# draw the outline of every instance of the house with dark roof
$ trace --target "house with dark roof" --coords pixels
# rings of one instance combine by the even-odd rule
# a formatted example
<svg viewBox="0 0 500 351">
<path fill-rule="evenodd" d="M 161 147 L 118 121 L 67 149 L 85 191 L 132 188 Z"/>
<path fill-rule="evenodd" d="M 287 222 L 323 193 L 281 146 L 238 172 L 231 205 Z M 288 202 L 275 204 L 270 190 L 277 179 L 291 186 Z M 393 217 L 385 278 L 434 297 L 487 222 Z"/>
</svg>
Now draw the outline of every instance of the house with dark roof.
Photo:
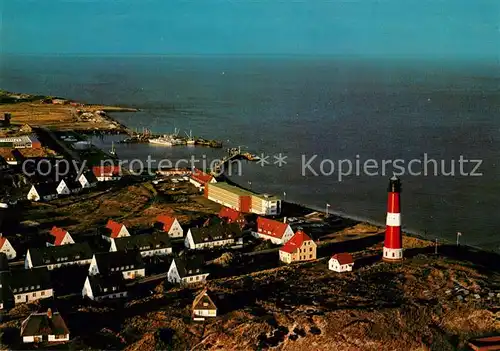
<svg viewBox="0 0 500 351">
<path fill-rule="evenodd" d="M 27 195 L 27 199 L 31 201 L 49 201 L 58 198 L 57 188 L 56 190 L 56 184 L 52 183 L 40 183 L 38 184 L 33 184 Z"/>
<path fill-rule="evenodd" d="M 352 269 L 354 265 L 354 261 L 352 255 L 349 253 L 339 253 L 334 255 L 333 255 L 328 262 L 329 270 L 340 272 L 352 271 Z"/>
<path fill-rule="evenodd" d="M 212 317 L 212 318 L 217 316 L 217 308 L 214 302 L 211 298 L 208 293 L 208 289 L 205 288 L 196 296 L 193 302 L 192 307 L 192 312 L 193 320 L 198 321 L 202 321 L 208 317 Z"/>
<path fill-rule="evenodd" d="M 111 242 L 111 238 L 112 239 L 131 236 L 128 230 L 125 225 L 114 221 L 110 219 L 107 223 L 106 226 L 106 231 L 102 236 L 104 239 Z"/>
<path fill-rule="evenodd" d="M 269 240 L 275 244 L 282 245 L 286 243 L 294 234 L 294 233 L 289 224 L 282 222 L 262 217 L 258 217 L 257 222 L 256 231 L 252 231 L 252 235 L 258 238 L 265 240 Z"/>
<path fill-rule="evenodd" d="M 0 253 L 4 253 L 6 255 L 7 259 L 11 260 L 15 258 L 17 254 L 15 249 L 14 248 L 11 244 L 9 240 L 0 233 Z"/>
<path fill-rule="evenodd" d="M 25 262 L 25 268 L 28 269 L 38 267 L 46 267 L 50 270 L 60 267 L 71 265 L 86 265 L 91 263 L 92 257 L 92 251 L 88 243 L 76 243 L 76 244 L 53 246 L 42 248 L 29 248 L 26 255 Z"/>
<path fill-rule="evenodd" d="M 65 230 L 61 228 L 54 226 L 53 227 L 49 233 L 50 235 L 48 242 L 45 244 L 48 246 L 59 246 L 63 245 L 74 244 L 75 243 L 68 231 Z"/>
<path fill-rule="evenodd" d="M 70 178 L 65 178 L 67 179 L 61 179 L 56 189 L 58 195 L 67 195 L 76 194 L 80 192 L 83 189 L 80 183 Z"/>
<path fill-rule="evenodd" d="M 198 257 L 190 258 L 182 257 L 178 257 L 173 259 L 170 265 L 167 275 L 167 279 L 170 283 L 179 284 L 188 284 L 204 282 L 207 278 L 209 274 L 205 271 L 204 266 L 203 260 Z"/>
<path fill-rule="evenodd" d="M 203 190 L 206 184 L 209 183 L 214 183 L 218 182 L 216 181 L 215 177 L 202 171 L 198 169 L 194 169 L 191 175 L 189 180 L 191 184 L 192 184 L 201 191 L 202 190 Z"/>
<path fill-rule="evenodd" d="M 89 269 L 89 275 L 100 275 L 105 276 L 118 273 L 121 273 L 125 279 L 134 279 L 146 276 L 145 275 L 145 265 L 139 252 L 137 251 L 118 251 L 116 252 L 110 252 L 93 254 Z"/>
<path fill-rule="evenodd" d="M 180 224 L 176 218 L 171 216 L 163 215 L 159 215 L 156 220 L 156 222 L 155 227 L 160 229 L 164 232 L 168 234 L 170 238 L 179 238 L 183 237 L 183 230 Z"/>
<path fill-rule="evenodd" d="M 117 298 L 126 297 L 128 293 L 123 275 L 119 273 L 115 273 L 107 276 L 96 275 L 88 276 L 85 281 L 84 286 L 82 290 L 82 296 L 87 297 L 92 300 L 97 301 L 105 299 L 110 299 Z"/>
<path fill-rule="evenodd" d="M 94 173 L 90 171 L 85 171 L 78 177 L 78 181 L 81 185 L 81 187 L 85 189 L 88 188 L 92 188 L 97 186 L 98 181 Z"/>
<path fill-rule="evenodd" d="M 307 261 L 316 259 L 316 251 L 317 245 L 307 234 L 300 230 L 294 234 L 294 235 L 284 246 L 280 248 L 279 253 L 279 257 L 281 262 L 289 263 L 303 261 Z"/>
<path fill-rule="evenodd" d="M 167 233 L 153 233 L 151 234 L 142 234 L 131 236 L 112 239 L 111 240 L 110 252 L 123 251 L 139 251 L 142 256 L 166 255 L 172 253 L 172 246 L 170 242 L 170 239 Z"/>
<path fill-rule="evenodd" d="M 235 223 L 239 225 L 242 229 L 246 224 L 246 220 L 245 217 L 243 213 L 228 207 L 223 207 L 220 211 L 218 215 L 218 217 L 226 221 L 227 224 Z"/>
<path fill-rule="evenodd" d="M 59 312 L 54 312 L 49 308 L 45 313 L 33 313 L 21 323 L 21 336 L 24 343 L 59 343 L 69 341 L 69 337 L 70 333 L 63 318 L 62 317 Z"/>
<path fill-rule="evenodd" d="M 0 272 L 1 300 L 2 309 L 5 306 L 9 306 L 35 301 L 41 299 L 53 297 L 53 288 L 47 268 L 35 268 L 33 269 L 8 271 Z"/>
<path fill-rule="evenodd" d="M 242 232 L 240 227 L 237 223 L 228 224 L 222 223 L 218 225 L 213 225 L 206 227 L 194 228 L 190 228 L 184 241 L 186 248 L 193 250 L 211 248 L 229 245 L 233 245 L 241 247 L 243 245 Z"/>
</svg>

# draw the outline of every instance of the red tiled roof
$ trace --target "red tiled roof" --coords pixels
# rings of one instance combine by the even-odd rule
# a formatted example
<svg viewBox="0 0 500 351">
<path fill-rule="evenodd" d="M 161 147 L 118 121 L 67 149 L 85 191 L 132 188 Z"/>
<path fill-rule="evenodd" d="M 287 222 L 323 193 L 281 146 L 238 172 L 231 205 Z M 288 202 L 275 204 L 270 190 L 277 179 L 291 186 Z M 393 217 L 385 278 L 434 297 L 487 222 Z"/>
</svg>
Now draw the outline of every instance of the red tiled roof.
<svg viewBox="0 0 500 351">
<path fill-rule="evenodd" d="M 296 249 L 300 248 L 305 241 L 312 241 L 312 240 L 307 234 L 302 231 L 297 231 L 294 235 L 280 250 L 292 254 Z"/>
<path fill-rule="evenodd" d="M 276 238 L 281 239 L 285 233 L 286 230 L 289 225 L 286 223 L 266 218 L 262 217 L 257 217 L 257 232 L 263 234 Z"/>
<path fill-rule="evenodd" d="M 350 264 L 354 263 L 354 261 L 352 255 L 348 253 L 339 253 L 334 255 L 333 254 L 332 258 L 337 260 L 338 261 L 340 265 Z"/>
<path fill-rule="evenodd" d="M 118 166 L 93 166 L 92 171 L 96 177 L 110 176 L 119 175 L 120 173 L 120 167 Z"/>
<path fill-rule="evenodd" d="M 231 223 L 235 222 L 239 219 L 240 219 L 242 214 L 238 211 L 227 207 L 223 207 L 220 211 L 218 216 L 222 219 L 227 219 L 229 223 Z"/>
<path fill-rule="evenodd" d="M 121 229 L 122 229 L 123 225 L 123 224 L 116 222 L 110 219 L 105 227 L 111 230 L 111 238 L 117 238 Z"/>
<path fill-rule="evenodd" d="M 64 238 L 67 233 L 67 231 L 61 228 L 55 226 L 51 229 L 50 234 L 55 237 L 54 241 L 54 245 L 56 246 L 61 245 L 62 242 Z"/>
<path fill-rule="evenodd" d="M 2 236 L 1 238 L 0 236 L 0 249 L 2 248 L 4 244 L 7 240 L 6 238 Z"/>
<path fill-rule="evenodd" d="M 168 232 L 172 226 L 176 219 L 176 218 L 165 215 L 159 215 L 157 218 L 157 222 L 163 223 L 163 230 L 166 232 Z"/>
<path fill-rule="evenodd" d="M 205 184 L 210 182 L 213 178 L 213 176 L 209 174 L 205 173 L 200 170 L 196 169 L 194 169 L 192 174 L 191 177 L 191 178 L 200 183 L 204 185 Z"/>
</svg>

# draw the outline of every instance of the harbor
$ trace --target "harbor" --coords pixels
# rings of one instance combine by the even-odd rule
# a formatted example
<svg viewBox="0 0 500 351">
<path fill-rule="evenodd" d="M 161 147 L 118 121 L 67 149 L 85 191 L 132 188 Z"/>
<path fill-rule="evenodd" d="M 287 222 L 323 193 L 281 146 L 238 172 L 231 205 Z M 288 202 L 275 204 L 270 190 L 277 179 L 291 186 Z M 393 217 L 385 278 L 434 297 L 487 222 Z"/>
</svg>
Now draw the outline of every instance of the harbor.
<svg viewBox="0 0 500 351">
<path fill-rule="evenodd" d="M 143 128 L 142 133 L 137 130 L 133 131 L 129 137 L 120 141 L 119 143 L 129 144 L 148 143 L 165 146 L 203 146 L 213 148 L 222 148 L 223 145 L 221 141 L 211 139 L 207 139 L 199 137 L 194 137 L 190 130 L 190 133 L 184 132 L 185 135 L 180 134 L 180 130 L 176 128 L 172 134 L 154 134 L 150 129 Z"/>
</svg>

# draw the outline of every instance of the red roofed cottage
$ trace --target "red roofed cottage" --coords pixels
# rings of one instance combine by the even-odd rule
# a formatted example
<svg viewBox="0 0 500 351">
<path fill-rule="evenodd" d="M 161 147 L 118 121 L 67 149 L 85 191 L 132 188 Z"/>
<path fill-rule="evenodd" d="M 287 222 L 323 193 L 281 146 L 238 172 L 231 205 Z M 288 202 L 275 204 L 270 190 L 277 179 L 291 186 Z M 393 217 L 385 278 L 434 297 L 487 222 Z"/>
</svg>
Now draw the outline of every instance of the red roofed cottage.
<svg viewBox="0 0 500 351">
<path fill-rule="evenodd" d="M 196 169 L 194 169 L 190 178 L 190 183 L 197 187 L 198 189 L 203 190 L 206 184 L 209 183 L 217 183 L 216 179 L 212 175 L 205 173 L 200 170 Z"/>
<path fill-rule="evenodd" d="M 69 233 L 65 230 L 61 228 L 55 226 L 51 229 L 50 233 L 51 237 L 49 241 L 48 243 L 47 241 L 47 246 L 57 246 L 69 244 L 74 244 L 74 241 Z"/>
<path fill-rule="evenodd" d="M 174 217 L 169 216 L 165 215 L 159 215 L 157 218 L 157 223 L 159 223 L 162 230 L 167 233 L 169 237 L 174 238 L 179 238 L 183 237 L 183 230 L 180 224 L 176 218 Z"/>
<path fill-rule="evenodd" d="M 106 227 L 109 231 L 108 233 L 102 236 L 105 240 L 111 241 L 111 239 L 114 239 L 122 237 L 126 237 L 130 236 L 130 235 L 125 225 L 122 224 L 114 221 L 110 219 L 107 224 Z"/>
<path fill-rule="evenodd" d="M 227 207 L 223 207 L 219 213 L 219 218 L 224 219 L 228 224 L 235 223 L 239 224 L 241 226 L 239 227 L 244 227 L 246 223 L 246 221 L 244 215 L 240 212 L 236 210 Z"/>
<path fill-rule="evenodd" d="M 354 261 L 352 255 L 348 253 L 340 253 L 332 256 L 329 261 L 329 269 L 338 272 L 352 271 L 352 268 L 354 264 Z"/>
<path fill-rule="evenodd" d="M 17 254 L 15 250 L 7 238 L 2 236 L 2 234 L 0 234 L 0 252 L 5 254 L 9 260 L 15 258 Z"/>
<path fill-rule="evenodd" d="M 307 261 L 316 259 L 316 251 L 317 245 L 307 234 L 302 231 L 297 231 L 293 236 L 279 251 L 280 261 L 287 263 L 297 262 L 302 261 Z"/>
<path fill-rule="evenodd" d="M 120 180 L 121 178 L 121 171 L 120 166 L 93 166 L 92 171 L 99 182 L 100 181 L 111 181 Z"/>
<path fill-rule="evenodd" d="M 282 222 L 262 217 L 257 217 L 257 232 L 252 232 L 253 236 L 266 240 L 271 240 L 272 243 L 281 245 L 286 243 L 294 234 L 289 224 Z"/>
</svg>

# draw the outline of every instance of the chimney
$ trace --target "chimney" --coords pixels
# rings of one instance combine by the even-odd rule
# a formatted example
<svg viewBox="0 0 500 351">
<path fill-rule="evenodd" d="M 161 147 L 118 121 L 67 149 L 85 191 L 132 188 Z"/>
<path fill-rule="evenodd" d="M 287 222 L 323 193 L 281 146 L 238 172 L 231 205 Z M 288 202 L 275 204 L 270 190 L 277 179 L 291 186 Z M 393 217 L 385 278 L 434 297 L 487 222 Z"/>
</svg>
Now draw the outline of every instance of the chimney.
<svg viewBox="0 0 500 351">
<path fill-rule="evenodd" d="M 285 216 L 283 220 L 284 223 L 287 223 L 287 217 Z"/>
<path fill-rule="evenodd" d="M 50 320 L 52 317 L 52 312 L 51 308 L 48 308 L 47 312 L 47 316 Z"/>
</svg>

